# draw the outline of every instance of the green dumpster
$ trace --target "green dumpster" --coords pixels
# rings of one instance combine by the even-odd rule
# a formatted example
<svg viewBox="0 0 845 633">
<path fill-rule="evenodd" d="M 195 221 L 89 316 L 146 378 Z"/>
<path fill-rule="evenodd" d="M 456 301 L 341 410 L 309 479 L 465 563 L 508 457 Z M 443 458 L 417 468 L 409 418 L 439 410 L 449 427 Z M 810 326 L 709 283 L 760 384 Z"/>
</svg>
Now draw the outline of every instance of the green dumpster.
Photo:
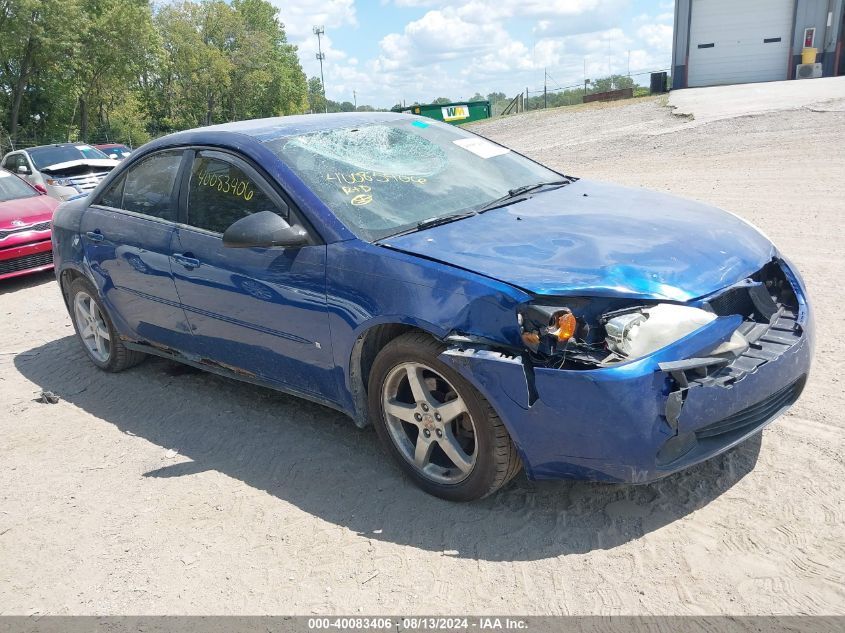
<svg viewBox="0 0 845 633">
<path fill-rule="evenodd" d="M 440 104 L 430 104 L 409 106 L 400 110 L 404 113 L 410 113 L 454 124 L 459 124 L 489 118 L 491 110 L 489 100 L 469 101 Z"/>
</svg>

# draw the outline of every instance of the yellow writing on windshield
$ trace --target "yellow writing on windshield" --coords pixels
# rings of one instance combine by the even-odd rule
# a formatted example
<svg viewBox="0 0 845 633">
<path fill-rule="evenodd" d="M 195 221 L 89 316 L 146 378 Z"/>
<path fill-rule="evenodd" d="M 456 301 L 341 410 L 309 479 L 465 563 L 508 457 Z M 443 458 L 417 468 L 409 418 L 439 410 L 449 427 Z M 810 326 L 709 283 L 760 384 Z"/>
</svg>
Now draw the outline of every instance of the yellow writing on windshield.
<svg viewBox="0 0 845 633">
<path fill-rule="evenodd" d="M 330 182 L 335 182 L 341 185 L 352 185 L 376 182 L 382 183 L 395 182 L 418 184 L 425 184 L 428 180 L 423 177 L 398 174 L 392 174 L 376 171 L 358 171 L 346 173 L 336 172 L 326 174 L 326 180 Z"/>
</svg>

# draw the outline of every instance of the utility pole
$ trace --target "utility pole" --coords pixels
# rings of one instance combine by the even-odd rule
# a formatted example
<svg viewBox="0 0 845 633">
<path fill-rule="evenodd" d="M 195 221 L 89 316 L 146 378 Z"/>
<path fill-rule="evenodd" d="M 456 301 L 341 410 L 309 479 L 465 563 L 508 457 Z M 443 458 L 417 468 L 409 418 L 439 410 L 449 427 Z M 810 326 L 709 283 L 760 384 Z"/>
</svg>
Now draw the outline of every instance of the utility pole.
<svg viewBox="0 0 845 633">
<path fill-rule="evenodd" d="M 629 78 L 630 76 L 630 50 L 628 50 L 627 53 L 627 74 Z"/>
<path fill-rule="evenodd" d="M 326 58 L 321 49 L 321 37 L 325 32 L 324 26 L 314 26 L 312 30 L 315 35 L 317 35 L 318 41 L 318 52 L 315 59 L 319 60 L 321 76 L 321 84 L 324 100 L 325 111 L 327 114 L 327 102 L 323 70 L 323 60 Z"/>
<path fill-rule="evenodd" d="M 356 112 L 357 110 L 357 95 L 355 90 L 353 88 L 353 93 L 354 105 Z"/>
<path fill-rule="evenodd" d="M 544 109 L 548 108 L 547 107 L 547 73 L 545 67 L 544 69 Z"/>
<path fill-rule="evenodd" d="M 583 66 L 584 70 L 583 69 L 584 85 L 584 96 L 588 95 L 587 94 L 587 88 L 588 82 L 586 74 L 586 58 L 584 58 Z"/>
</svg>

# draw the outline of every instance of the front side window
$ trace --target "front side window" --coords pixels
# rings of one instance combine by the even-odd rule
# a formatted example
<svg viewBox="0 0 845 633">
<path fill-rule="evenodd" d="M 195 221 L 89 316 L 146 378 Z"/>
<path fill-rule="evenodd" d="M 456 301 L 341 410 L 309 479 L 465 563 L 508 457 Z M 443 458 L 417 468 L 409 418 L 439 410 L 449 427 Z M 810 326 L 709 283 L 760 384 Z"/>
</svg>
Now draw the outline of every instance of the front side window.
<svg viewBox="0 0 845 633">
<path fill-rule="evenodd" d="M 108 187 L 99 198 L 96 203 L 105 206 L 116 208 L 122 208 L 125 177 L 121 176 Z"/>
<path fill-rule="evenodd" d="M 192 167 L 188 191 L 188 225 L 221 234 L 236 221 L 251 214 L 263 211 L 270 211 L 285 216 L 276 204 L 266 195 L 252 178 L 231 162 L 200 153 L 195 159 Z"/>
<path fill-rule="evenodd" d="M 363 239 L 377 240 L 412 227 L 422 221 L 478 208 L 520 186 L 559 180 L 560 175 L 503 147 L 449 125 L 426 122 L 410 118 L 406 121 L 387 121 L 347 128 L 331 129 L 267 141 L 267 147 L 277 154 L 353 232 Z"/>
<path fill-rule="evenodd" d="M 26 159 L 24 155 L 20 154 L 14 154 L 16 155 L 9 156 L 4 163 L 4 167 L 11 171 L 16 172 L 20 166 L 26 167 L 29 172 L 29 166 Z"/>
<path fill-rule="evenodd" d="M 177 208 L 174 192 L 174 187 L 182 158 L 182 151 L 177 152 L 163 152 L 144 159 L 141 163 L 130 168 L 125 177 L 125 184 L 123 188 L 122 204 L 108 204 L 110 206 L 118 206 L 126 210 L 170 221 L 177 221 Z M 104 200 L 101 204 L 107 204 Z"/>
</svg>

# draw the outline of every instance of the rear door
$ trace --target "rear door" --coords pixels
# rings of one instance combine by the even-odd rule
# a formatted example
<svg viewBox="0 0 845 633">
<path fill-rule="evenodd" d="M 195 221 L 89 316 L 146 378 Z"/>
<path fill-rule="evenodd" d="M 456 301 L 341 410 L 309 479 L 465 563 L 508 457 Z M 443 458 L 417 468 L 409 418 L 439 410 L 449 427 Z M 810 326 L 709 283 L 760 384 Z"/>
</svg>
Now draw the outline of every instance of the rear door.
<svg viewBox="0 0 845 633">
<path fill-rule="evenodd" d="M 314 239 L 313 244 L 295 248 L 228 248 L 223 246 L 222 233 L 235 221 L 250 214 L 268 210 L 279 214 L 290 222 L 297 221 L 289 200 L 240 157 L 218 151 L 205 150 L 197 152 L 188 171 L 184 174 L 182 201 L 185 217 L 174 235 L 172 267 L 178 293 L 191 325 L 195 350 L 209 363 L 283 385 L 290 389 L 335 399 L 337 387 L 331 350 L 325 289 L 326 277 L 326 246 Z"/>
<path fill-rule="evenodd" d="M 177 188 L 184 150 L 167 150 L 146 157 L 113 182 L 85 212 L 80 225 L 85 255 L 110 314 L 121 332 L 134 338 L 182 350 L 189 348 L 190 334 L 184 312 L 181 308 L 170 268 L 170 248 L 176 224 L 178 203 Z"/>
</svg>

